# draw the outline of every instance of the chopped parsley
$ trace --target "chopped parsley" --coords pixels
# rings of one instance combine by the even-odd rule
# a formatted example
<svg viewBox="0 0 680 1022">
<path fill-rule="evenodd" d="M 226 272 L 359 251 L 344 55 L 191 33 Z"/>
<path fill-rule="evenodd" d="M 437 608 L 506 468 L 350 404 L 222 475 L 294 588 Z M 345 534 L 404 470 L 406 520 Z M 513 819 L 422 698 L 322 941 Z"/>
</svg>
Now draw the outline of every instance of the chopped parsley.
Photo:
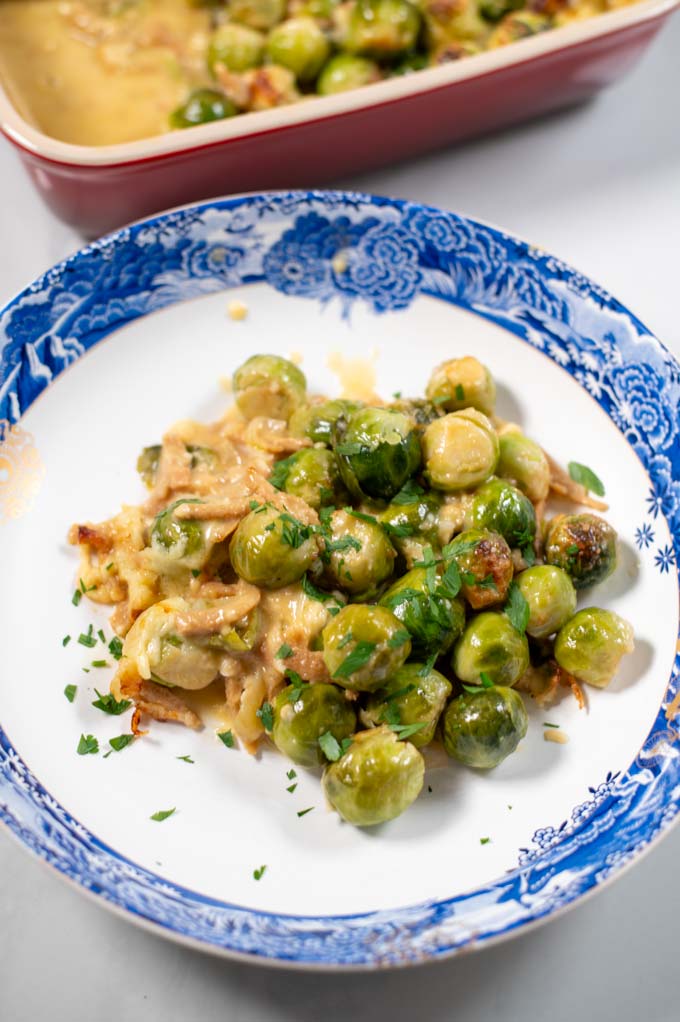
<svg viewBox="0 0 680 1022">
<path fill-rule="evenodd" d="M 286 788 L 287 793 L 292 793 L 296 790 L 297 786 L 297 782 L 295 782 Z"/>
<path fill-rule="evenodd" d="M 354 537 L 349 535 L 345 535 L 336 540 L 325 539 L 322 558 L 327 561 L 333 553 L 341 553 L 351 549 L 358 552 L 362 549 L 362 543 Z"/>
<path fill-rule="evenodd" d="M 484 838 L 480 838 L 480 845 L 485 845 L 491 842 L 491 841 L 490 837 L 482 837 Z"/>
<path fill-rule="evenodd" d="M 293 650 L 291 646 L 287 643 L 283 643 L 279 648 L 275 654 L 275 658 L 280 659 L 286 659 L 290 658 L 293 654 Z"/>
<path fill-rule="evenodd" d="M 114 566 L 114 562 L 110 562 L 106 565 L 105 569 L 108 573 L 112 570 Z"/>
<path fill-rule="evenodd" d="M 455 394 L 456 400 L 461 401 L 465 401 L 465 392 L 464 388 L 462 384 L 458 383 L 455 388 Z"/>
<path fill-rule="evenodd" d="M 389 639 L 387 644 L 389 648 L 394 649 L 401 647 L 407 642 L 410 641 L 411 635 L 406 629 L 396 631 L 393 636 Z"/>
<path fill-rule="evenodd" d="M 416 686 L 412 683 L 411 683 L 403 687 L 388 695 L 385 699 L 387 703 L 394 701 L 402 696 L 407 694 L 415 689 Z"/>
<path fill-rule="evenodd" d="M 341 443 L 335 447 L 335 453 L 343 456 L 350 457 L 366 452 L 366 453 L 370 452 L 370 448 L 366 445 L 355 441 L 351 441 L 347 442 Z"/>
<path fill-rule="evenodd" d="M 400 740 L 404 740 L 410 737 L 427 726 L 427 722 L 416 722 L 412 724 L 389 724 L 390 729 L 395 733 Z"/>
<path fill-rule="evenodd" d="M 95 688 L 98 698 L 91 704 L 96 708 L 108 714 L 118 716 L 127 710 L 132 704 L 131 700 L 123 699 L 119 701 L 110 693 L 102 694 Z"/>
<path fill-rule="evenodd" d="M 97 633 L 99 639 L 102 644 L 106 644 L 106 638 L 104 633 L 102 629 L 99 629 Z"/>
<path fill-rule="evenodd" d="M 480 672 L 480 686 L 463 684 L 463 689 L 470 694 L 476 694 L 482 692 L 486 689 L 492 688 L 494 687 L 494 683 L 490 676 L 485 672 Z"/>
<path fill-rule="evenodd" d="M 108 661 L 104 660 L 95 660 L 91 662 L 91 666 L 97 668 L 105 668 L 109 667 Z"/>
<path fill-rule="evenodd" d="M 86 647 L 91 648 L 95 647 L 97 643 L 97 640 L 93 633 L 93 626 L 90 625 L 87 633 L 81 633 L 78 638 L 78 643 Z"/>
<path fill-rule="evenodd" d="M 408 523 L 401 523 L 393 524 L 387 521 L 378 522 L 389 538 L 405 538 L 413 535 L 415 531 L 415 527 Z"/>
<path fill-rule="evenodd" d="M 97 754 L 99 751 L 99 744 L 97 738 L 92 735 L 87 735 L 81 734 L 81 736 L 77 748 L 78 755 Z"/>
<path fill-rule="evenodd" d="M 122 735 L 109 739 L 109 744 L 114 751 L 118 752 L 125 748 L 135 740 L 135 734 L 122 734 Z"/>
<path fill-rule="evenodd" d="M 316 587 L 311 581 L 307 573 L 302 576 L 301 583 L 301 587 L 306 596 L 314 600 L 325 604 L 329 601 L 333 601 L 339 607 L 343 606 L 342 602 L 332 595 L 324 592 Z"/>
<path fill-rule="evenodd" d="M 431 655 L 423 665 L 418 672 L 419 677 L 425 677 L 431 672 L 438 657 L 440 651 L 436 651 Z"/>
<path fill-rule="evenodd" d="M 568 462 L 568 473 L 572 480 L 597 496 L 602 497 L 605 495 L 605 488 L 602 482 L 599 478 L 588 466 L 575 462 Z"/>
<path fill-rule="evenodd" d="M 77 685 L 73 684 L 68 684 L 64 690 L 64 694 L 67 699 L 70 703 L 73 703 L 75 696 L 77 692 Z"/>
<path fill-rule="evenodd" d="M 547 722 L 544 721 L 543 724 L 544 727 L 559 729 L 560 725 L 555 723 Z"/>
<path fill-rule="evenodd" d="M 534 548 L 532 544 L 526 544 L 521 550 L 522 556 L 527 566 L 530 567 L 534 565 L 536 560 L 536 556 Z"/>
<path fill-rule="evenodd" d="M 301 547 L 305 541 L 309 539 L 311 532 L 310 526 L 305 525 L 296 518 L 287 512 L 282 512 L 279 516 L 279 520 L 282 524 L 281 535 L 281 541 L 293 549 L 297 549 Z"/>
<path fill-rule="evenodd" d="M 174 807 L 170 809 L 158 811 L 151 815 L 150 818 L 153 821 L 158 822 L 162 822 L 172 816 L 176 812 L 176 808 Z"/>
<path fill-rule="evenodd" d="M 269 476 L 269 481 L 277 490 L 284 490 L 290 470 L 295 459 L 295 455 L 292 455 L 275 463 Z"/>
<path fill-rule="evenodd" d="M 432 403 L 437 406 L 441 405 L 449 400 L 449 395 L 438 395 L 432 399 Z"/>
<path fill-rule="evenodd" d="M 266 871 L 267 867 L 266 865 L 263 865 L 253 870 L 253 878 L 258 881 L 261 879 Z"/>
<path fill-rule="evenodd" d="M 190 755 L 186 755 L 182 756 L 177 756 L 176 759 L 190 764 L 194 764 L 195 762 L 191 757 Z"/>
<path fill-rule="evenodd" d="M 292 768 L 287 771 L 286 775 L 289 780 L 291 780 L 298 776 L 297 775 L 296 771 Z"/>
<path fill-rule="evenodd" d="M 312 806 L 302 810 L 298 811 L 297 814 L 298 817 L 302 817 L 312 811 L 315 807 Z"/>
<path fill-rule="evenodd" d="M 319 737 L 318 742 L 323 753 L 329 761 L 334 762 L 347 752 L 352 743 L 352 738 L 344 738 L 339 743 L 330 731 L 327 731 Z"/>
<path fill-rule="evenodd" d="M 122 641 L 118 636 L 114 636 L 108 645 L 109 652 L 116 661 L 121 659 L 123 652 L 123 645 Z"/>
<path fill-rule="evenodd" d="M 462 579 L 460 570 L 456 561 L 452 560 L 447 567 L 440 579 L 436 589 L 436 593 L 448 599 L 453 599 L 458 596 L 462 585 Z"/>
<path fill-rule="evenodd" d="M 360 640 L 354 647 L 334 673 L 333 678 L 348 679 L 356 672 L 365 666 L 370 660 L 376 648 L 376 643 L 364 640 Z"/>
<path fill-rule="evenodd" d="M 201 570 L 199 569 L 192 569 L 191 572 L 193 578 L 197 578 L 201 575 Z"/>
<path fill-rule="evenodd" d="M 566 548 L 566 553 L 571 557 L 578 555 L 579 551 L 579 547 L 577 544 L 573 544 Z"/>
<path fill-rule="evenodd" d="M 70 635 L 66 635 L 62 640 L 62 646 L 65 647 L 68 645 L 71 640 L 71 636 Z"/>
<path fill-rule="evenodd" d="M 222 732 L 217 732 L 217 736 L 221 741 L 227 748 L 234 748 L 234 738 L 231 730 L 227 730 Z"/>
<path fill-rule="evenodd" d="M 530 618 L 530 610 L 529 605 L 520 588 L 516 581 L 513 580 L 509 587 L 507 600 L 504 609 L 506 615 L 517 632 L 521 635 L 525 634 Z"/>
<path fill-rule="evenodd" d="M 256 712 L 256 716 L 260 719 L 265 730 L 268 732 L 272 731 L 274 721 L 273 708 L 270 702 L 264 701 L 262 705 Z"/>
<path fill-rule="evenodd" d="M 392 498 L 391 503 L 398 506 L 406 506 L 419 503 L 420 499 L 424 494 L 424 489 L 411 478 L 404 485 L 398 493 Z"/>
</svg>

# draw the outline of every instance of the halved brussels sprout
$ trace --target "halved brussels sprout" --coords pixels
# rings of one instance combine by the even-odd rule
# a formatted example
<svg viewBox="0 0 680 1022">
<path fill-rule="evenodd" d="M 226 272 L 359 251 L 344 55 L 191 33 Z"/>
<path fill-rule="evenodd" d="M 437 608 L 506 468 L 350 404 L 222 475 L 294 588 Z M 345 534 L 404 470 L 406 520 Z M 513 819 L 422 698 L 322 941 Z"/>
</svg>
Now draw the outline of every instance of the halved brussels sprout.
<svg viewBox="0 0 680 1022">
<path fill-rule="evenodd" d="M 389 578 L 393 571 L 396 552 L 380 525 L 376 522 L 360 518 L 348 511 L 338 510 L 331 515 L 327 534 L 323 537 L 321 556 L 325 563 L 324 574 L 327 581 L 343 591 L 368 598 L 374 595 L 380 585 Z"/>
<path fill-rule="evenodd" d="M 270 505 L 262 505 L 243 518 L 232 536 L 229 549 L 232 566 L 239 576 L 252 584 L 268 589 L 277 589 L 299 580 L 318 556 L 318 544 L 310 526 L 304 525 L 293 516 Z"/>
<path fill-rule="evenodd" d="M 605 688 L 613 678 L 624 655 L 633 651 L 634 647 L 633 627 L 615 612 L 591 607 L 577 612 L 560 630 L 555 641 L 554 655 L 557 662 L 565 671 L 582 681 L 599 688 Z"/>
<path fill-rule="evenodd" d="M 385 61 L 392 60 L 407 53 L 415 47 L 421 25 L 421 16 L 417 7 L 405 0 L 356 0 L 349 16 L 346 33 L 342 41 L 344 49 L 350 53 Z"/>
<path fill-rule="evenodd" d="M 298 407 L 290 417 L 289 428 L 291 435 L 297 437 L 307 437 L 315 443 L 321 443 L 331 446 L 336 423 L 340 420 L 347 420 L 351 413 L 362 407 L 361 403 L 343 399 L 327 400 L 319 404 L 304 404 Z"/>
<path fill-rule="evenodd" d="M 286 19 L 271 30 L 267 40 L 267 54 L 270 61 L 291 70 L 299 81 L 307 83 L 316 77 L 330 54 L 330 45 L 322 29 L 313 18 L 305 16 Z"/>
<path fill-rule="evenodd" d="M 306 378 L 300 369 L 293 363 L 279 356 L 271 355 L 253 355 L 233 373 L 233 388 L 237 406 L 247 420 L 260 416 L 277 419 L 288 420 L 297 406 L 304 402 L 306 394 Z"/>
<path fill-rule="evenodd" d="M 514 569 L 511 551 L 503 537 L 496 533 L 483 529 L 469 529 L 457 535 L 445 549 L 446 560 L 453 560 L 457 563 L 462 579 L 461 593 L 473 609 L 478 610 L 491 605 L 504 602 L 513 577 Z"/>
<path fill-rule="evenodd" d="M 534 504 L 547 498 L 550 485 L 550 470 L 547 458 L 541 447 L 532 440 L 518 432 L 506 432 L 499 437 L 500 453 L 496 474 L 501 478 L 510 481 L 526 495 Z"/>
<path fill-rule="evenodd" d="M 218 675 L 224 652 L 199 643 L 179 634 L 177 630 L 177 615 L 186 611 L 190 605 L 183 599 L 178 597 L 158 602 L 141 613 L 128 632 L 123 645 L 123 655 L 134 663 L 141 677 L 169 687 L 178 687 L 189 690 L 197 690 L 207 687 Z"/>
<path fill-rule="evenodd" d="M 260 65 L 264 54 L 265 39 L 261 33 L 254 29 L 237 23 L 227 22 L 217 27 L 212 33 L 208 48 L 207 61 L 210 71 L 214 73 L 216 66 L 222 66 L 233 72 L 242 72 Z"/>
<path fill-rule="evenodd" d="M 526 637 L 515 629 L 504 613 L 484 611 L 469 622 L 455 645 L 451 663 L 456 676 L 465 683 L 477 685 L 483 673 L 496 685 L 511 686 L 517 682 L 529 666 L 529 651 Z"/>
<path fill-rule="evenodd" d="M 489 369 L 472 356 L 466 356 L 448 360 L 436 367 L 431 376 L 426 389 L 427 398 L 447 412 L 470 408 L 475 408 L 487 416 L 493 415 L 496 395 L 496 386 Z"/>
<path fill-rule="evenodd" d="M 486 529 L 501 535 L 511 548 L 525 548 L 534 542 L 536 527 L 536 517 L 534 508 L 528 497 L 507 481 L 494 478 L 484 483 L 475 493 L 471 510 L 471 522 L 474 527 Z"/>
<path fill-rule="evenodd" d="M 576 592 L 568 574 L 560 568 L 550 565 L 538 565 L 521 572 L 515 580 L 529 607 L 529 622 L 526 629 L 528 634 L 535 638 L 546 638 L 558 631 L 572 616 L 576 609 Z"/>
<path fill-rule="evenodd" d="M 358 87 L 378 81 L 382 78 L 380 67 L 372 60 L 346 53 L 338 53 L 327 62 L 320 74 L 316 84 L 316 90 L 321 95 L 330 95 L 354 89 Z"/>
<path fill-rule="evenodd" d="M 584 588 L 600 583 L 614 572 L 617 561 L 617 532 L 603 519 L 591 513 L 570 515 L 558 515 L 547 524 L 545 536 L 544 552 L 546 563 L 560 567 L 568 573 L 576 589 Z"/>
<path fill-rule="evenodd" d="M 349 497 L 342 482 L 336 459 L 332 452 L 321 448 L 304 448 L 275 464 L 269 479 L 277 488 L 301 498 L 308 504 L 315 509 L 345 501 Z"/>
<path fill-rule="evenodd" d="M 368 497 L 388 500 L 397 493 L 418 468 L 421 460 L 420 443 L 412 420 L 400 413 L 383 408 L 369 408 L 354 411 L 349 417 L 344 428 L 335 429 L 335 449 L 344 481 L 351 493 L 357 498 Z"/>
<path fill-rule="evenodd" d="M 200 521 L 179 519 L 175 515 L 176 509 L 181 505 L 195 503 L 194 497 L 186 500 L 179 499 L 157 515 L 150 530 L 150 545 L 155 555 L 167 564 L 176 564 L 186 568 L 198 569 L 203 566 L 210 554 L 206 543 L 204 523 Z"/>
<path fill-rule="evenodd" d="M 361 721 L 368 726 L 379 726 L 385 723 L 407 726 L 425 725 L 409 736 L 409 741 L 418 748 L 423 747 L 432 741 L 440 717 L 452 690 L 451 683 L 439 672 L 420 663 L 410 663 L 397 670 L 379 691 L 368 697 L 364 708 L 360 712 Z"/>
<path fill-rule="evenodd" d="M 444 747 L 449 756 L 470 767 L 488 769 L 498 766 L 507 756 L 514 752 L 526 734 L 528 726 L 528 717 L 521 696 L 511 688 L 493 686 L 474 693 L 464 693 L 451 701 L 442 718 L 442 736 Z"/>
<path fill-rule="evenodd" d="M 448 414 L 432 422 L 425 430 L 423 437 L 423 456 L 425 463 L 425 476 L 432 487 L 445 491 L 455 491 L 475 487 L 482 483 L 493 474 L 498 460 L 499 446 L 497 434 L 488 418 L 476 409 L 471 408 Z"/>
<path fill-rule="evenodd" d="M 169 115 L 169 124 L 172 129 L 182 129 L 223 119 L 234 116 L 238 113 L 238 109 L 230 99 L 223 93 L 214 89 L 202 88 L 192 92 L 186 101 Z"/>
<path fill-rule="evenodd" d="M 414 568 L 401 577 L 380 599 L 380 605 L 388 608 L 410 633 L 414 655 L 426 658 L 436 652 L 446 652 L 461 632 L 465 622 L 465 611 L 461 600 L 449 598 L 437 590 L 439 579 L 435 577 L 432 585 L 428 585 L 428 570 L 424 568 Z"/>
<path fill-rule="evenodd" d="M 291 684 L 279 692 L 274 701 L 274 720 L 271 736 L 274 743 L 282 753 L 298 764 L 310 767 L 326 762 L 318 741 L 324 733 L 329 732 L 339 742 L 352 735 L 356 727 L 355 711 L 342 690 L 330 683 L 304 684 L 301 689 Z"/>
<path fill-rule="evenodd" d="M 356 826 L 373 826 L 396 818 L 410 806 L 420 793 L 424 778 L 424 762 L 421 754 L 410 742 L 399 741 L 394 733 L 387 728 L 381 727 L 361 732 L 356 735 L 348 751 L 338 760 L 327 767 L 323 777 L 323 787 L 328 800 L 346 821 Z"/>
<path fill-rule="evenodd" d="M 334 682 L 342 687 L 369 692 L 380 688 L 389 677 L 404 664 L 411 652 L 411 643 L 409 635 L 399 620 L 388 610 L 382 607 L 363 604 L 352 604 L 343 608 L 323 629 L 323 650 L 324 660 Z"/>
</svg>

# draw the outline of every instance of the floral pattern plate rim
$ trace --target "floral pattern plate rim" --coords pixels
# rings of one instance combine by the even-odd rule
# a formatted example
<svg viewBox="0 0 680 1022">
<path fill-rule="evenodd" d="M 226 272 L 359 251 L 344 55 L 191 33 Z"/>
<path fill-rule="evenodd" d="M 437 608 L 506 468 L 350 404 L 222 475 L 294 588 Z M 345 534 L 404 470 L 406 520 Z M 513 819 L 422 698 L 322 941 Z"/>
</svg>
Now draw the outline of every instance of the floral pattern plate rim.
<svg viewBox="0 0 680 1022">
<path fill-rule="evenodd" d="M 138 318 L 190 298 L 260 281 L 279 292 L 327 305 L 335 302 L 346 318 L 359 306 L 376 315 L 408 308 L 418 296 L 426 295 L 488 319 L 544 353 L 585 388 L 619 429 L 644 466 L 650 481 L 646 516 L 634 533 L 638 550 L 651 558 L 660 577 L 677 576 L 680 546 L 680 366 L 639 321 L 605 291 L 557 259 L 486 224 L 417 204 L 351 193 L 294 192 L 215 200 L 153 217 L 91 244 L 41 277 L 7 306 L 0 316 L 0 455 L 11 469 L 21 462 L 35 488 L 41 472 L 19 420 L 57 376 L 100 340 Z M 477 890 L 396 910 L 318 917 L 263 912 L 208 898 L 140 867 L 100 841 L 48 794 L 0 729 L 0 818 L 19 841 L 50 865 L 109 905 L 162 933 L 214 951 L 272 964 L 354 968 L 406 964 L 440 957 L 510 935 L 555 914 L 615 876 L 663 834 L 680 812 L 680 761 L 673 718 L 680 666 L 680 644 L 652 730 L 628 770 L 608 774 L 560 826 L 539 829 L 515 869 Z M 31 497 L 7 485 L 7 474 L 0 477 L 0 523 L 18 517 Z M 664 520 L 672 542 L 657 540 Z"/>
</svg>

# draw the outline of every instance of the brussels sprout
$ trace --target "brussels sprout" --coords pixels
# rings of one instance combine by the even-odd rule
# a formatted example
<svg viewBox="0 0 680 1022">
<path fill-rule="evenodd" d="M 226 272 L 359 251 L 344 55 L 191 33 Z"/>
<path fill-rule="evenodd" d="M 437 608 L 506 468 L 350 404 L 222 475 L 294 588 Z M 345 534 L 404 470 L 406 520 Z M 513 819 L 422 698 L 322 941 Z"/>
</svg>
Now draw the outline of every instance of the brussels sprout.
<svg viewBox="0 0 680 1022">
<path fill-rule="evenodd" d="M 291 70 L 301 82 L 308 82 L 316 77 L 330 53 L 330 45 L 324 33 L 317 23 L 311 17 L 296 17 L 284 21 L 272 29 L 267 40 L 267 54 L 271 62 L 285 67 Z"/>
<path fill-rule="evenodd" d="M 597 608 L 585 608 L 574 615 L 560 630 L 555 641 L 554 656 L 560 667 L 580 680 L 598 688 L 605 688 L 614 676 L 624 655 L 634 650 L 633 628 L 627 621 L 614 612 Z"/>
<path fill-rule="evenodd" d="M 236 657 L 250 653 L 257 647 L 262 640 L 265 622 L 263 614 L 259 607 L 255 607 L 252 611 L 232 627 L 209 636 L 206 641 L 207 645 L 216 649 L 221 649 Z"/>
<path fill-rule="evenodd" d="M 150 530 L 150 545 L 155 554 L 161 557 L 163 561 L 177 563 L 188 568 L 199 568 L 203 566 L 209 553 L 205 539 L 204 525 L 200 521 L 176 519 L 175 512 L 178 506 L 197 502 L 193 497 L 186 500 L 179 499 L 157 515 Z"/>
<path fill-rule="evenodd" d="M 310 767 L 326 762 L 317 740 L 328 731 L 339 742 L 352 735 L 356 727 L 356 714 L 344 692 L 332 684 L 317 683 L 312 685 L 306 684 L 299 688 L 290 684 L 278 694 L 274 702 L 274 720 L 271 736 L 278 749 L 297 764 Z"/>
<path fill-rule="evenodd" d="M 343 608 L 323 629 L 323 652 L 324 660 L 333 680 L 343 687 L 363 691 L 375 691 L 397 670 L 404 664 L 411 651 L 411 641 L 401 622 L 389 611 L 382 607 L 363 604 L 352 604 Z"/>
<path fill-rule="evenodd" d="M 521 10 L 516 12 L 505 15 L 488 38 L 488 48 L 493 48 L 511 43 L 534 35 L 552 28 L 551 18 L 545 15 L 527 10 Z"/>
<path fill-rule="evenodd" d="M 461 600 L 444 595 L 439 586 L 439 579 L 428 580 L 428 570 L 424 568 L 413 568 L 393 584 L 380 600 L 380 605 L 388 608 L 410 633 L 414 655 L 426 658 L 436 652 L 446 652 L 462 631 L 465 623 L 465 611 Z"/>
<path fill-rule="evenodd" d="M 477 685 L 483 673 L 496 685 L 511 686 L 517 682 L 529 666 L 529 650 L 526 637 L 515 629 L 504 613 L 484 611 L 469 622 L 454 648 L 451 664 L 456 675 L 461 681 Z"/>
<path fill-rule="evenodd" d="M 239 367 L 233 375 L 233 387 L 237 406 L 246 419 L 264 415 L 270 418 L 288 420 L 297 406 L 305 400 L 306 390 L 306 379 L 301 370 L 291 362 L 279 356 L 271 355 L 254 355 Z"/>
<path fill-rule="evenodd" d="M 541 447 L 532 440 L 517 432 L 503 433 L 499 438 L 500 454 L 496 472 L 499 477 L 510 481 L 526 495 L 534 504 L 547 499 L 550 485 L 550 470 L 547 458 Z"/>
<path fill-rule="evenodd" d="M 496 395 L 496 386 L 490 371 L 474 357 L 466 356 L 446 361 L 434 369 L 426 389 L 427 398 L 449 412 L 470 408 L 475 408 L 489 417 L 494 411 Z"/>
<path fill-rule="evenodd" d="M 207 59 L 209 69 L 212 73 L 218 65 L 224 67 L 233 72 L 242 72 L 260 65 L 263 59 L 265 40 L 261 33 L 249 27 L 235 23 L 225 23 L 216 28 L 212 34 L 208 48 Z"/>
<path fill-rule="evenodd" d="M 346 500 L 348 496 L 343 486 L 335 456 L 328 450 L 317 448 L 307 448 L 299 451 L 275 464 L 269 479 L 278 488 L 301 498 L 312 507 L 318 510 L 322 506 L 333 505 Z"/>
<path fill-rule="evenodd" d="M 192 92 L 186 101 L 169 115 L 169 124 L 172 129 L 182 129 L 231 117 L 238 113 L 238 109 L 227 96 L 217 90 L 202 88 Z"/>
<path fill-rule="evenodd" d="M 501 535 L 511 548 L 523 548 L 532 544 L 535 538 L 536 524 L 535 510 L 529 498 L 507 481 L 494 478 L 489 480 L 476 491 L 472 504 L 471 517 L 472 524 L 478 528 L 485 528 Z"/>
<path fill-rule="evenodd" d="M 349 490 L 358 498 L 366 496 L 376 498 L 388 499 L 395 495 L 419 467 L 421 458 L 420 443 L 412 420 L 401 414 L 384 408 L 365 408 L 353 412 L 349 417 L 344 428 L 337 428 L 334 440 L 342 476 Z"/>
<path fill-rule="evenodd" d="M 440 418 L 444 415 L 444 411 L 436 404 L 428 400 L 407 398 L 399 398 L 390 403 L 387 407 L 391 410 L 397 411 L 408 416 L 413 420 L 417 427 L 423 428 L 436 419 Z"/>
<path fill-rule="evenodd" d="M 287 512 L 282 512 L 270 505 L 263 505 L 243 518 L 232 536 L 229 549 L 232 566 L 239 576 L 252 584 L 268 589 L 277 589 L 299 580 L 318 556 L 317 542 L 310 526 L 306 526 Z"/>
<path fill-rule="evenodd" d="M 334 430 L 339 419 L 346 420 L 351 413 L 362 407 L 360 403 L 343 399 L 335 399 L 312 405 L 301 405 L 291 415 L 289 423 L 289 430 L 292 436 L 309 438 L 315 443 L 323 443 L 331 447 Z"/>
<path fill-rule="evenodd" d="M 350 593 L 368 598 L 374 595 L 380 585 L 392 575 L 396 552 L 380 525 L 376 521 L 366 520 L 344 510 L 337 510 L 331 516 L 321 555 L 325 563 L 324 575 L 330 584 Z"/>
<path fill-rule="evenodd" d="M 371 60 L 345 53 L 339 53 L 330 59 L 322 70 L 316 84 L 316 90 L 321 95 L 330 95 L 354 89 L 380 80 L 382 76 L 379 66 Z"/>
<path fill-rule="evenodd" d="M 176 616 L 189 609 L 191 605 L 181 597 L 158 602 L 141 613 L 128 632 L 123 647 L 123 655 L 136 665 L 140 676 L 166 686 L 194 690 L 205 688 L 218 676 L 224 653 L 198 643 L 178 634 L 176 628 Z"/>
<path fill-rule="evenodd" d="M 521 8 L 524 4 L 524 0 L 482 0 L 479 10 L 482 15 L 487 21 L 497 22 L 505 15 L 513 11 Z"/>
<path fill-rule="evenodd" d="M 477 40 L 482 41 L 488 32 L 488 25 L 479 14 L 477 0 L 419 0 L 419 5 L 423 13 L 425 26 L 425 39 L 430 50 L 436 50 L 451 43 L 459 43 L 463 41 Z"/>
<path fill-rule="evenodd" d="M 592 514 L 585 513 L 572 515 L 558 515 L 548 523 L 545 536 L 544 555 L 547 563 L 563 568 L 570 576 L 576 590 L 600 583 L 614 572 L 617 561 L 617 533 L 604 519 Z"/>
<path fill-rule="evenodd" d="M 511 688 L 493 686 L 471 694 L 465 693 L 451 701 L 442 718 L 442 736 L 444 747 L 449 756 L 470 767 L 489 769 L 497 766 L 514 751 L 527 732 L 528 718 L 521 696 Z"/>
<path fill-rule="evenodd" d="M 363 723 L 369 726 L 378 726 L 383 723 L 410 726 L 420 724 L 426 725 L 409 736 L 411 743 L 418 748 L 428 745 L 434 736 L 438 721 L 452 690 L 451 683 L 438 671 L 418 663 L 408 663 L 395 672 L 380 691 L 368 697 L 365 707 L 360 713 Z"/>
<path fill-rule="evenodd" d="M 326 768 L 323 778 L 323 787 L 328 800 L 346 821 L 356 826 L 373 826 L 396 818 L 410 806 L 421 791 L 424 778 L 424 760 L 418 750 L 409 742 L 399 741 L 393 731 L 381 727 L 358 733 L 348 751 L 337 761 Z"/>
<path fill-rule="evenodd" d="M 498 438 L 491 423 L 484 414 L 475 409 L 471 408 L 448 414 L 432 422 L 426 429 L 423 436 L 423 456 L 425 463 L 425 476 L 432 487 L 446 491 L 454 491 L 475 487 L 493 475 L 498 460 L 499 448 Z"/>
<path fill-rule="evenodd" d="M 538 565 L 522 572 L 516 577 L 517 584 L 529 607 L 530 616 L 526 631 L 534 638 L 545 638 L 560 630 L 574 613 L 576 608 L 576 592 L 568 574 L 558 567 L 547 565 Z"/>
<path fill-rule="evenodd" d="M 162 449 L 162 445 L 154 445 L 143 448 L 136 463 L 136 468 L 138 473 L 147 487 L 152 488 L 155 483 Z"/>
<path fill-rule="evenodd" d="M 421 24 L 421 15 L 417 8 L 406 0 L 356 0 L 348 21 L 347 30 L 343 43 L 345 49 L 350 53 L 385 61 L 397 58 L 413 49 L 416 44 Z"/>
<path fill-rule="evenodd" d="M 434 493 L 417 493 L 417 487 L 397 495 L 397 502 L 393 502 L 383 511 L 378 514 L 378 518 L 388 533 L 395 547 L 409 560 L 419 559 L 425 545 L 437 547 L 439 543 L 439 514 L 442 500 Z"/>
<path fill-rule="evenodd" d="M 462 581 L 461 593 L 473 609 L 477 610 L 498 603 L 505 601 L 514 571 L 512 556 L 509 546 L 500 534 L 481 529 L 470 529 L 459 534 L 445 549 L 446 560 L 454 560 L 460 570 Z"/>
<path fill-rule="evenodd" d="M 229 16 L 231 20 L 261 31 L 266 31 L 282 20 L 285 14 L 286 0 L 229 0 Z"/>
</svg>

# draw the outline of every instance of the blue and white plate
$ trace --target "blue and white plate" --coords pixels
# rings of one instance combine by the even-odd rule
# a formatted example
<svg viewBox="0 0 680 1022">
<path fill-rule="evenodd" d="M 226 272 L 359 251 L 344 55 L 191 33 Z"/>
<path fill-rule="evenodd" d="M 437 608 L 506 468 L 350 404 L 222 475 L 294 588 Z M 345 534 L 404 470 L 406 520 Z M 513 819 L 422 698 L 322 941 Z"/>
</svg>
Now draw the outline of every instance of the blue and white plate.
<svg viewBox="0 0 680 1022">
<path fill-rule="evenodd" d="M 98 898 L 166 936 L 250 960 L 309 966 L 376 967 L 433 959 L 510 935 L 557 913 L 619 873 L 671 827 L 680 807 L 680 770 L 675 713 L 678 707 L 678 554 L 680 543 L 680 366 L 657 340 L 610 295 L 553 257 L 484 224 L 427 207 L 354 194 L 291 193 L 218 200 L 150 219 L 95 243 L 50 271 L 7 306 L 0 319 L 0 721 L 0 818 L 24 846 Z M 516 755 L 487 775 L 432 759 L 422 797 L 401 819 L 370 833 L 350 828 L 324 805 L 317 775 L 300 770 L 292 793 L 285 759 L 267 748 L 257 758 L 224 746 L 214 735 L 215 719 L 200 734 L 156 723 L 147 738 L 104 758 L 109 738 L 130 730 L 128 718 L 106 716 L 91 705 L 112 672 L 91 662 L 110 658 L 104 645 L 91 649 L 76 640 L 91 624 L 110 638 L 107 615 L 84 600 L 72 605 L 78 560 L 64 538 L 73 520 L 100 520 L 144 495 L 135 471 L 136 454 L 179 418 L 216 418 L 230 399 L 220 382 L 250 353 L 299 353 L 312 390 L 336 394 L 352 374 L 369 391 L 421 393 L 434 363 L 471 352 L 491 367 L 499 385 L 499 414 L 520 423 L 563 464 L 572 460 L 590 465 L 606 483 L 611 519 L 622 539 L 621 566 L 591 599 L 617 610 L 635 625 L 637 648 L 607 691 L 589 690 L 587 713 L 568 697 L 546 712 L 531 707 L 532 727 Z M 569 744 L 545 742 L 543 721 L 559 724 Z M 98 737 L 99 755 L 77 755 L 80 734 Z M 245 302 L 250 314 L 238 323 L 226 313 L 231 300 Z M 149 817 L 169 807 L 177 812 L 160 824 Z M 69 683 L 79 686 L 72 704 L 62 694 Z"/>
</svg>

